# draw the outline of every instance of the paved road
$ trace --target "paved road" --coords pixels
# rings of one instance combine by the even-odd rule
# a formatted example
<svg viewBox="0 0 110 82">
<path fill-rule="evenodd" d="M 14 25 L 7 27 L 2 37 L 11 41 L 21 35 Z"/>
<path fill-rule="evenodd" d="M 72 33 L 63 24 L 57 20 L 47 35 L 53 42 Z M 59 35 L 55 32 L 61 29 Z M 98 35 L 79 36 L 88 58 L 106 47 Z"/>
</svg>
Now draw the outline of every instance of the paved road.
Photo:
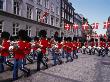
<svg viewBox="0 0 110 82">
<path fill-rule="evenodd" d="M 36 67 L 36 63 L 35 63 L 32 65 L 28 65 L 27 67 L 31 68 L 32 75 L 31 76 L 27 78 L 28 77 L 22 77 L 22 73 L 20 73 L 20 79 L 14 82 L 110 82 L 110 57 L 99 57 L 92 55 L 88 55 L 80 54 L 79 59 L 76 59 L 72 62 L 65 63 L 61 65 L 53 66 L 55 67 L 50 67 L 49 69 L 40 71 L 41 72 L 37 72 L 35 71 Z M 7 72 L 0 74 L 0 82 L 9 82 L 9 81 L 11 82 L 12 72 L 8 71 Z M 4 77 L 5 76 L 7 77 Z"/>
</svg>

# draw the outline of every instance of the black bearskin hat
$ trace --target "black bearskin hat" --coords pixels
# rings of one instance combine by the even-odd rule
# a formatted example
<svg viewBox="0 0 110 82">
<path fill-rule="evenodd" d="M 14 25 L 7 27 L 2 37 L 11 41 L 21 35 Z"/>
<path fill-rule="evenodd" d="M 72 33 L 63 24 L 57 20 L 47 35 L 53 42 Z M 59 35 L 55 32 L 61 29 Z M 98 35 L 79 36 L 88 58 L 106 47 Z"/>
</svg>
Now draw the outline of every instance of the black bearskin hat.
<svg viewBox="0 0 110 82">
<path fill-rule="evenodd" d="M 77 41 L 77 37 L 73 37 L 73 41 Z"/>
<path fill-rule="evenodd" d="M 69 37 L 68 36 L 67 41 L 71 41 L 70 42 L 73 40 L 71 39 L 73 38 Z"/>
<path fill-rule="evenodd" d="M 34 39 L 34 41 L 39 41 L 39 37 L 35 36 Z"/>
<path fill-rule="evenodd" d="M 9 33 L 4 31 L 4 32 L 1 33 L 1 38 L 4 39 L 9 39 L 10 35 Z"/>
<path fill-rule="evenodd" d="M 14 41 L 18 39 L 18 36 L 11 36 L 10 39 L 12 41 Z"/>
<path fill-rule="evenodd" d="M 96 42 L 98 42 L 98 39 L 95 39 Z"/>
<path fill-rule="evenodd" d="M 45 30 L 41 30 L 40 33 L 39 31 L 40 37 L 46 37 L 47 33 Z"/>
<path fill-rule="evenodd" d="M 30 38 L 32 37 L 26 36 L 25 40 L 28 42 L 31 42 L 32 39 Z"/>
<path fill-rule="evenodd" d="M 21 29 L 18 33 L 18 37 L 23 40 L 25 40 L 27 36 L 27 32 L 26 31 Z"/>
</svg>

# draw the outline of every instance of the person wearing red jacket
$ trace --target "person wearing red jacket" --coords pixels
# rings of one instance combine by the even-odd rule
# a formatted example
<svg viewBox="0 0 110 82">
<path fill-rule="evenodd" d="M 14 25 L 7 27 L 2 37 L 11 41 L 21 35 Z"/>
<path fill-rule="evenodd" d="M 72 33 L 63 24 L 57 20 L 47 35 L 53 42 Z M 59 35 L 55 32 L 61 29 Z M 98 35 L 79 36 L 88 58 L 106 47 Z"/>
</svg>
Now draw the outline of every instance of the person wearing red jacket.
<svg viewBox="0 0 110 82">
<path fill-rule="evenodd" d="M 77 43 L 75 39 L 72 43 L 73 49 L 73 58 L 76 58 L 77 60 L 78 56 L 77 54 L 76 56 L 77 50 L 78 43 Z"/>
<path fill-rule="evenodd" d="M 69 62 L 69 56 L 72 62 L 73 60 L 72 55 L 71 55 L 73 47 L 72 45 L 71 38 L 72 37 L 68 37 L 67 40 L 67 42 L 65 46 L 66 46 L 66 59 L 67 59 L 66 63 Z"/>
<path fill-rule="evenodd" d="M 53 59 L 54 63 L 53 66 L 57 65 L 59 63 L 60 64 L 62 64 L 62 61 L 60 56 L 62 47 L 63 45 L 61 43 L 61 38 L 59 37 L 57 37 L 55 44 L 53 48 Z M 58 63 L 57 62 L 58 60 Z"/>
<path fill-rule="evenodd" d="M 39 37 L 36 37 L 35 35 L 34 39 L 34 43 L 32 45 L 33 52 L 32 55 L 34 60 L 38 59 L 37 58 L 37 51 L 39 43 Z"/>
<path fill-rule="evenodd" d="M 1 55 L 0 60 L 0 72 L 4 72 L 4 67 L 3 63 L 5 63 L 6 65 L 7 61 L 6 60 L 9 55 L 9 51 L 10 43 L 9 39 L 10 35 L 8 32 L 2 32 L 1 36 L 2 40 L 2 42 L 0 52 Z"/>
<path fill-rule="evenodd" d="M 39 45 L 41 50 L 38 54 L 37 59 L 37 71 L 40 71 L 40 66 L 42 62 L 43 64 L 46 68 L 47 70 L 48 66 L 47 64 L 46 61 L 44 63 L 43 58 L 44 57 L 46 53 L 46 49 L 48 46 L 48 39 L 47 41 L 46 36 L 47 32 L 45 30 L 41 30 L 40 32 L 41 38 L 39 42 Z"/>
<path fill-rule="evenodd" d="M 19 40 L 18 41 L 16 45 L 15 47 L 14 45 L 14 61 L 13 74 L 13 80 L 17 80 L 18 78 L 18 69 L 22 70 L 25 74 L 26 73 L 27 76 L 31 75 L 30 74 L 30 70 L 24 67 L 23 63 L 23 59 L 24 59 L 26 54 L 25 53 L 25 45 L 26 47 L 25 39 L 27 35 L 26 36 L 26 31 L 24 30 L 20 30 L 18 33 Z"/>
<path fill-rule="evenodd" d="M 29 58 L 29 57 L 31 50 L 31 45 L 30 41 L 31 43 L 31 38 L 28 36 L 27 35 L 25 42 L 25 48 L 24 52 L 26 56 L 24 59 L 23 64 L 26 65 L 26 60 L 27 60 L 31 63 L 33 63 L 33 60 Z"/>
</svg>

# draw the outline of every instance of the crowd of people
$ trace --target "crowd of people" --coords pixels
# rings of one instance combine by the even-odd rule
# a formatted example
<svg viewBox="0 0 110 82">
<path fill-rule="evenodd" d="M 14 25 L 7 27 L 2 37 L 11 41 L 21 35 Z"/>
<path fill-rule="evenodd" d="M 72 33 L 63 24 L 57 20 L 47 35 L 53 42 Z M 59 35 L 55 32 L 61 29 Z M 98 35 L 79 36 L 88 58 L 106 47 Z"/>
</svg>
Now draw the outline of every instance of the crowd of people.
<svg viewBox="0 0 110 82">
<path fill-rule="evenodd" d="M 41 69 L 41 63 L 44 65 L 45 69 L 48 69 L 48 64 L 49 58 L 48 56 L 52 55 L 52 62 L 53 60 L 52 66 L 54 66 L 58 64 L 62 64 L 63 62 L 68 63 L 66 62 L 71 62 L 75 59 L 78 59 L 78 55 L 77 54 L 79 51 L 84 54 L 88 53 L 86 54 L 92 55 L 98 53 L 98 56 L 102 56 L 104 57 L 107 53 L 108 55 L 110 45 L 110 41 L 105 41 L 105 40 L 101 38 L 100 41 L 92 39 L 89 41 L 81 42 L 81 40 L 74 37 L 73 39 L 70 37 L 66 37 L 62 38 L 62 37 L 55 36 L 51 38 L 47 38 L 46 36 L 47 34 L 45 30 L 41 30 L 40 33 L 40 37 L 36 37 L 36 36 L 32 39 L 31 37 L 27 36 L 27 34 L 25 30 L 21 30 L 17 33 L 19 34 L 15 37 L 9 36 L 11 35 L 7 32 L 2 32 L 1 36 L 0 47 L 0 73 L 4 72 L 4 64 L 8 65 L 12 70 L 13 72 L 13 80 L 17 80 L 18 78 L 18 70 L 20 70 L 24 72 L 27 77 L 31 75 L 30 74 L 31 70 L 27 68 L 26 67 L 27 61 L 31 63 L 33 63 L 34 60 L 37 60 L 36 71 L 40 71 Z M 10 58 L 13 58 L 14 60 L 14 62 L 9 61 Z M 64 57 L 66 60 L 65 62 L 63 59 Z"/>
</svg>

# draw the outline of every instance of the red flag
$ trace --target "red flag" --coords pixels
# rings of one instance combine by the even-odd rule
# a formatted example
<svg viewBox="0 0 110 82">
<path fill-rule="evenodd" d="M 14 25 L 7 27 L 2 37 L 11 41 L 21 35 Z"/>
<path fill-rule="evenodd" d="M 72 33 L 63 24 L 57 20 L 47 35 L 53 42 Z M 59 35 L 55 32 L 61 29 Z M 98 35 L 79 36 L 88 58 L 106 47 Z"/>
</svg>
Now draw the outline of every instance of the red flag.
<svg viewBox="0 0 110 82">
<path fill-rule="evenodd" d="M 74 30 L 78 30 L 78 26 L 79 28 L 78 24 L 74 24 L 73 27 Z"/>
<path fill-rule="evenodd" d="M 65 30 L 70 30 L 70 25 L 68 24 L 65 25 Z"/>
<path fill-rule="evenodd" d="M 107 29 L 109 26 L 109 22 L 104 22 L 104 29 Z"/>
<path fill-rule="evenodd" d="M 93 23 L 92 26 L 93 29 L 98 29 L 99 25 L 99 23 Z"/>
<path fill-rule="evenodd" d="M 108 21 L 108 26 L 110 29 L 110 21 Z"/>
<path fill-rule="evenodd" d="M 82 25 L 82 29 L 85 30 L 89 29 L 88 28 L 88 23 L 86 23 Z"/>
</svg>

